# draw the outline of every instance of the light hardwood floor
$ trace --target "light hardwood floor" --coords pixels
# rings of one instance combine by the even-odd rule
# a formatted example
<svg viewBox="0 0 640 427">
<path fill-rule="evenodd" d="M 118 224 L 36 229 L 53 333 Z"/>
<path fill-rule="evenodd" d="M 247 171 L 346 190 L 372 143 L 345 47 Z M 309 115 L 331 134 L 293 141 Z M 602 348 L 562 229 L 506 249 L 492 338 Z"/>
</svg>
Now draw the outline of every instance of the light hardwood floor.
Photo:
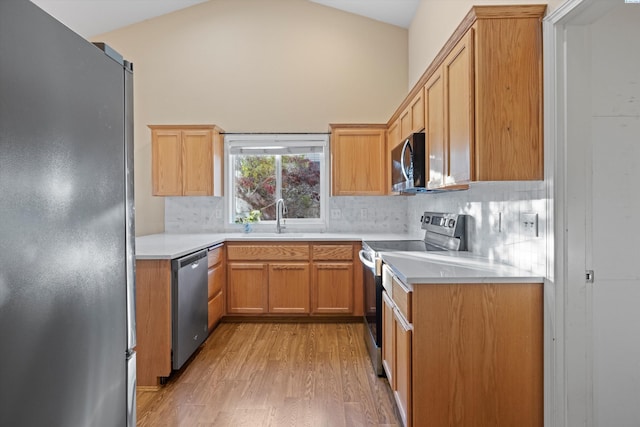
<svg viewBox="0 0 640 427">
<path fill-rule="evenodd" d="M 396 408 L 386 379 L 377 377 L 374 373 L 363 340 L 363 323 L 221 323 L 184 369 L 174 374 L 160 391 L 138 391 L 138 426 L 176 426 L 283 427 L 400 426 Z"/>
</svg>

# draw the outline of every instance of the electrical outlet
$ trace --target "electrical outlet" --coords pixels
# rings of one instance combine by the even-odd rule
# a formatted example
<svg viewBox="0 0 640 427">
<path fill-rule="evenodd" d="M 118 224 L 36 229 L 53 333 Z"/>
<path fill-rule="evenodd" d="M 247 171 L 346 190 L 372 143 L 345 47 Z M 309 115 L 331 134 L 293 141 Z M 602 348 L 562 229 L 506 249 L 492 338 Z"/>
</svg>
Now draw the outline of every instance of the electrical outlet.
<svg viewBox="0 0 640 427">
<path fill-rule="evenodd" d="M 341 213 L 340 209 L 331 209 L 330 216 L 332 217 L 330 218 L 335 220 L 340 219 L 341 215 Z"/>
<path fill-rule="evenodd" d="M 523 236 L 532 237 L 538 237 L 538 213 L 522 213 L 520 219 L 521 217 L 522 232 Z"/>
<path fill-rule="evenodd" d="M 361 220 L 365 220 L 367 217 L 367 210 L 366 208 L 362 208 L 360 211 L 360 218 Z"/>
<path fill-rule="evenodd" d="M 221 219 L 222 217 L 222 210 L 220 209 L 216 209 L 215 212 L 215 218 L 217 219 Z"/>
</svg>

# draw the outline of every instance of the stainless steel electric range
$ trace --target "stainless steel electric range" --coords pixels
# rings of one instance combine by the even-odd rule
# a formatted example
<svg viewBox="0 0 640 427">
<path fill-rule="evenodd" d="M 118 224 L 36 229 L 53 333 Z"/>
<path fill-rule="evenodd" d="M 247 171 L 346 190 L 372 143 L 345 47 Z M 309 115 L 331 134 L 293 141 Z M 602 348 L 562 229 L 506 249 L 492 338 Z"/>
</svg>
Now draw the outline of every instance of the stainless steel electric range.
<svg viewBox="0 0 640 427">
<path fill-rule="evenodd" d="M 425 232 L 424 240 L 394 240 L 364 241 L 360 256 L 364 271 L 364 282 L 365 332 L 365 338 L 374 368 L 379 376 L 383 375 L 381 356 L 382 332 L 382 262 L 381 253 L 386 252 L 456 251 L 467 251 L 466 225 L 467 215 L 447 213 L 424 212 L 421 218 L 421 227 Z"/>
</svg>

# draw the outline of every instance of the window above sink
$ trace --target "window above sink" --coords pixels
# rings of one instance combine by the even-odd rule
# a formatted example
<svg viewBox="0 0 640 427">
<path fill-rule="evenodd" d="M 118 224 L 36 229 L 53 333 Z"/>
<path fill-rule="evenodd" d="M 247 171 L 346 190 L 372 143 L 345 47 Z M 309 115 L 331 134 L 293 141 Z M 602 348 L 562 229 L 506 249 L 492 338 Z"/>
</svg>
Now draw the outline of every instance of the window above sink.
<svg viewBox="0 0 640 427">
<path fill-rule="evenodd" d="M 286 225 L 294 227 L 319 226 L 325 227 L 327 223 L 327 212 L 329 192 L 328 145 L 328 134 L 225 134 L 225 168 L 227 172 L 226 187 L 227 200 L 226 213 L 227 226 L 236 223 L 238 218 L 242 218 L 252 211 L 260 211 L 260 224 L 255 230 L 261 232 L 264 227 L 276 226 L 276 203 L 279 198 L 284 199 L 287 213 L 284 217 Z M 300 233 L 287 233 L 292 236 Z"/>
</svg>

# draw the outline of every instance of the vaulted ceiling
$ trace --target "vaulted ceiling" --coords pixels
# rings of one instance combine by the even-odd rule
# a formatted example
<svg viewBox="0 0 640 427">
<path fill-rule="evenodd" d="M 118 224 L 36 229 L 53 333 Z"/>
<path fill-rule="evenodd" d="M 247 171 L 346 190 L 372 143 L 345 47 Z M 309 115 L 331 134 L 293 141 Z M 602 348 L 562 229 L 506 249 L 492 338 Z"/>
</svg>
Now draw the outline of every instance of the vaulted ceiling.
<svg viewBox="0 0 640 427">
<path fill-rule="evenodd" d="M 87 38 L 135 23 L 201 3 L 208 0 L 97 0 L 89 1 L 67 0 L 30 0 L 70 28 L 81 35 Z M 418 6 L 420 0 L 308 0 L 315 3 L 338 9 L 402 27 L 408 28 Z"/>
</svg>

